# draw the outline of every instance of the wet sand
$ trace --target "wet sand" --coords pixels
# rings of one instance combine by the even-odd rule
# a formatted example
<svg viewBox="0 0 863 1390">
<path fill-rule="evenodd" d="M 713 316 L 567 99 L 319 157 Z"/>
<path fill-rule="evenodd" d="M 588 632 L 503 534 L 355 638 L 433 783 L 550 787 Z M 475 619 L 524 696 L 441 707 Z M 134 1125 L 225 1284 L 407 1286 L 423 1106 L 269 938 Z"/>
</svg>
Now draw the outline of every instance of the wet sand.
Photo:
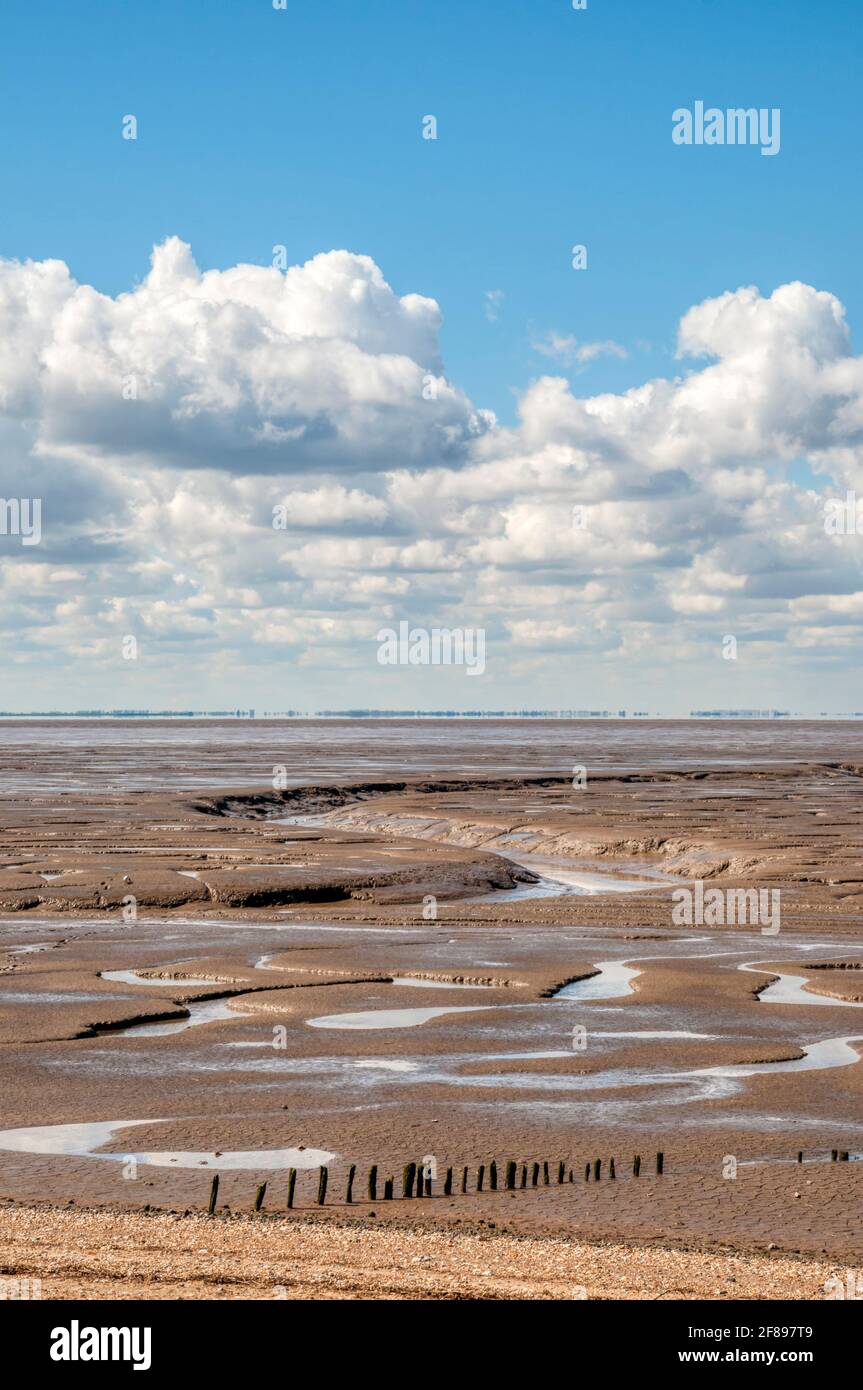
<svg viewBox="0 0 863 1390">
<path fill-rule="evenodd" d="M 401 1219 L 449 1235 L 462 1223 L 541 1241 L 617 1242 L 698 1259 L 697 1250 L 859 1263 L 863 1136 L 863 964 L 860 796 L 863 738 L 856 725 L 659 727 L 501 729 L 487 723 L 412 729 L 436 776 L 396 773 L 392 748 L 419 760 L 397 727 L 376 780 L 367 762 L 383 749 L 382 730 L 351 727 L 352 754 L 337 746 L 348 732 L 327 728 L 321 751 L 301 732 L 252 725 L 244 743 L 234 724 L 221 745 L 211 725 L 196 731 L 183 768 L 158 764 L 159 730 L 147 730 L 142 775 L 113 786 L 117 741 L 76 727 L 66 745 L 64 793 L 39 786 L 40 743 L 28 785 L 18 727 L 4 753 L 13 791 L 0 805 L 0 1130 L 0 1193 L 15 1204 L 56 1203 L 195 1211 L 206 1207 L 211 1173 L 220 1172 L 219 1207 L 248 1210 L 258 1182 L 269 1181 L 267 1205 L 285 1208 L 287 1171 L 301 1153 L 330 1156 L 327 1210 L 370 1222 L 365 1178 L 372 1163 L 400 1189 L 403 1164 L 430 1158 L 436 1173 L 431 1200 L 393 1201 Z M 674 924 L 672 890 L 697 878 L 715 886 L 781 890 L 781 931 Z M 261 744 L 296 739 L 289 786 L 274 791 Z M 299 1171 L 294 1222 L 315 1215 L 316 1165 Z M 525 1190 L 488 1192 L 491 1159 L 502 1177 L 509 1159 L 529 1173 Z M 592 739 L 598 768 L 578 790 L 563 770 Z M 74 1142 L 51 1126 L 117 1125 Z M 633 1296 L 663 1296 L 661 1264 Z M 551 1182 L 531 1188 L 532 1164 L 549 1162 Z M 354 1205 L 343 1204 L 350 1165 L 357 1165 Z M 337 753 L 337 775 L 324 779 L 320 762 Z M 454 1169 L 454 1195 L 442 1195 L 447 1167 Z M 247 775 L 255 757 L 266 764 L 258 782 Z M 485 1192 L 475 1191 L 479 1164 L 486 1166 Z"/>
</svg>

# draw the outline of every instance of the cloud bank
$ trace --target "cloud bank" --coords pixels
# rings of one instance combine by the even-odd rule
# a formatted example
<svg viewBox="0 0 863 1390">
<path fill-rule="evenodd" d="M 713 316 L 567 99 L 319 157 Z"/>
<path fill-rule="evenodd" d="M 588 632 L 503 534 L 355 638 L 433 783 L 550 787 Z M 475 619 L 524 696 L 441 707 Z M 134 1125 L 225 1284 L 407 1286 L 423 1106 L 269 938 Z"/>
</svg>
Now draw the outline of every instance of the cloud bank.
<svg viewBox="0 0 863 1390">
<path fill-rule="evenodd" d="M 843 307 L 832 294 L 796 282 L 765 295 L 746 286 L 689 308 L 679 321 L 677 373 L 616 393 L 578 395 L 564 376 L 542 375 L 522 391 L 516 427 L 505 428 L 447 379 L 439 348 L 440 308 L 423 295 L 396 295 L 370 257 L 334 250 L 288 270 L 246 265 L 201 273 L 188 246 L 173 238 L 154 250 L 150 272 L 136 288 L 115 298 L 75 282 L 63 262 L 0 262 L 0 481 L 3 496 L 43 498 L 43 543 L 24 551 L 13 536 L 0 536 L 3 641 L 25 689 L 35 667 L 106 703 L 167 704 L 168 681 L 200 707 L 218 703 L 238 678 L 276 697 L 289 673 L 295 697 L 276 704 L 440 705 L 429 672 L 382 673 L 375 660 L 376 630 L 399 620 L 486 628 L 488 698 L 464 694 L 476 704 L 556 704 L 637 703 L 639 692 L 690 682 L 686 705 L 776 703 L 776 670 L 801 672 L 820 690 L 826 675 L 847 691 L 863 628 L 860 537 L 825 534 L 823 498 L 863 490 L 863 359 L 853 355 Z M 580 345 L 575 335 L 548 334 L 538 350 L 579 367 L 601 352 L 625 352 L 614 342 Z M 133 672 L 120 656 L 121 638 L 136 633 L 143 658 Z M 723 663 L 720 642 L 730 632 L 739 638 L 740 660 Z"/>
<path fill-rule="evenodd" d="M 0 402 L 11 417 L 34 422 L 36 451 L 72 458 L 97 457 L 178 468 L 215 468 L 237 473 L 276 473 L 326 469 L 375 470 L 394 465 L 458 464 L 470 442 L 492 423 L 443 378 L 437 343 L 440 313 L 435 301 L 417 295 L 395 296 L 371 258 L 333 251 L 287 271 L 250 265 L 200 273 L 188 246 L 173 237 L 154 250 L 149 274 L 133 291 L 113 299 L 74 282 L 63 262 L 0 263 L 0 316 L 5 346 L 0 362 Z"/>
</svg>

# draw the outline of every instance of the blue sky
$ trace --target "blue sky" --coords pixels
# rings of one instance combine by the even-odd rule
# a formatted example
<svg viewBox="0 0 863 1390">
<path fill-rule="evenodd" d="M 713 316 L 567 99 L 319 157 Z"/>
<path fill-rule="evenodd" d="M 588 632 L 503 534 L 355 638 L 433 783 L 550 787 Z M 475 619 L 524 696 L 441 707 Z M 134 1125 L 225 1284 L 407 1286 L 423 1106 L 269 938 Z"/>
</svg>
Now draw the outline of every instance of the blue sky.
<svg viewBox="0 0 863 1390">
<path fill-rule="evenodd" d="M 512 420 L 516 391 L 547 366 L 530 343 L 549 329 L 585 341 L 616 340 L 629 351 L 628 360 L 601 358 L 577 374 L 580 389 L 618 389 L 671 369 L 677 319 L 692 303 L 748 283 L 766 292 L 796 277 L 835 293 L 860 323 L 863 186 L 860 176 L 859 80 L 863 30 L 850 0 L 593 0 L 579 13 L 565 0 L 292 0 L 278 13 L 267 0 L 149 0 L 143 4 L 8 0 L 4 3 L 0 126 L 5 129 L 0 254 L 65 259 L 77 278 L 115 295 L 145 274 L 150 245 L 173 233 L 192 243 L 201 268 L 270 260 L 272 244 L 285 243 L 292 261 L 340 247 L 374 256 L 396 291 L 429 294 L 444 310 L 442 344 L 449 372 L 477 402 Z M 671 110 L 700 98 L 717 105 L 782 107 L 782 151 L 770 161 L 756 151 L 676 149 L 669 139 Z M 568 249 L 576 242 L 588 245 L 590 273 L 573 273 Z M 137 143 L 118 140 L 119 119 L 130 112 L 140 120 Z M 431 112 L 440 120 L 437 143 L 419 139 L 421 117 Z M 504 291 L 497 321 L 485 317 L 485 290 Z"/>
<path fill-rule="evenodd" d="M 34 545 L 0 526 L 0 638 L 9 659 L 0 706 L 324 707 L 625 707 L 677 713 L 704 707 L 854 708 L 863 628 L 863 532 L 827 533 L 824 500 L 863 490 L 863 402 L 859 79 L 863 28 L 852 0 L 589 0 L 585 11 L 564 0 L 287 0 L 148 0 L 144 3 L 5 0 L 0 23 L 0 498 L 41 497 L 45 532 Z M 461 624 L 487 633 L 484 680 L 451 670 L 380 666 L 374 634 L 403 620 L 429 627 Z M 671 113 L 696 104 L 781 110 L 781 150 L 675 145 Z M 276 277 L 271 253 L 284 244 L 292 270 Z M 573 245 L 587 246 L 588 269 L 572 269 Z M 425 116 L 437 118 L 438 139 L 421 138 Z M 137 140 L 121 138 L 127 115 L 138 119 Z M 135 635 L 142 659 L 121 655 Z"/>
</svg>

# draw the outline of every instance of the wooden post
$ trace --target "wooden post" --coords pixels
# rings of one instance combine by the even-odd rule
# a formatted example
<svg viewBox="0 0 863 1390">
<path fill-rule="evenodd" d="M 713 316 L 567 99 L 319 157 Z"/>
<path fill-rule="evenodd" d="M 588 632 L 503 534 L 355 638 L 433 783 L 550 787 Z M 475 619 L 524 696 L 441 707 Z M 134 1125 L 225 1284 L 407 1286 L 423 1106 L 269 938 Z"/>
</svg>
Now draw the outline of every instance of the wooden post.
<svg viewBox="0 0 863 1390">
<path fill-rule="evenodd" d="M 524 1190 L 527 1186 L 527 1165 L 523 1163 L 521 1167 L 520 1187 Z"/>
<path fill-rule="evenodd" d="M 346 1203 L 351 1205 L 352 1201 L 353 1186 L 356 1172 L 356 1165 L 351 1165 L 348 1174 L 346 1190 Z"/>
<path fill-rule="evenodd" d="M 483 1191 L 483 1187 L 485 1171 L 485 1166 L 480 1164 L 477 1174 L 477 1187 L 476 1189 L 478 1193 Z"/>
<path fill-rule="evenodd" d="M 803 1164 L 803 1151 L 798 1151 L 797 1160 L 798 1164 Z"/>
<path fill-rule="evenodd" d="M 594 1180 L 599 1182 L 601 1179 L 601 1171 L 602 1163 L 601 1159 L 598 1158 L 594 1160 L 593 1170 Z"/>
<path fill-rule="evenodd" d="M 371 1201 L 375 1201 L 377 1196 L 377 1178 L 378 1170 L 377 1165 L 372 1165 L 369 1171 L 368 1180 L 368 1196 Z"/>
<path fill-rule="evenodd" d="M 656 1175 L 662 1175 L 664 1170 L 664 1154 L 662 1151 L 658 1151 L 656 1155 Z"/>
<path fill-rule="evenodd" d="M 549 1165 L 546 1160 L 543 1164 L 543 1185 L 549 1185 L 550 1178 L 549 1177 Z"/>
<path fill-rule="evenodd" d="M 325 1202 L 328 1180 L 328 1170 L 326 1166 L 321 1166 L 319 1172 L 319 1181 L 317 1199 L 317 1204 L 322 1206 Z"/>
<path fill-rule="evenodd" d="M 468 1167 L 463 1167 L 461 1185 L 461 1192 L 466 1195 L 468 1188 Z"/>
<path fill-rule="evenodd" d="M 288 1190 L 287 1205 L 288 1209 L 293 1209 L 297 1172 L 296 1168 L 290 1168 L 288 1175 Z"/>
<path fill-rule="evenodd" d="M 506 1166 L 505 1185 L 507 1190 L 514 1190 L 516 1185 L 516 1176 L 517 1166 L 515 1161 L 509 1160 Z"/>
<path fill-rule="evenodd" d="M 414 1194 L 414 1187 L 416 1175 L 416 1163 L 410 1162 L 403 1167 L 403 1198 L 411 1198 Z"/>
<path fill-rule="evenodd" d="M 452 1167 L 447 1167 L 443 1192 L 446 1197 L 452 1196 L 453 1178 L 453 1171 Z"/>
<path fill-rule="evenodd" d="M 495 1159 L 490 1161 L 489 1168 L 489 1186 L 491 1191 L 497 1191 L 497 1167 Z"/>
<path fill-rule="evenodd" d="M 539 1172 L 540 1170 L 538 1162 L 534 1162 L 532 1166 L 531 1181 L 531 1185 L 535 1188 L 538 1184 Z"/>
<path fill-rule="evenodd" d="M 565 1162 L 561 1159 L 558 1166 L 558 1177 L 557 1179 L 559 1186 L 565 1182 L 566 1172 L 566 1167 Z"/>
<path fill-rule="evenodd" d="M 215 1212 L 219 1187 L 219 1177 L 216 1173 L 212 1179 L 208 1207 L 208 1215 L 213 1216 Z"/>
<path fill-rule="evenodd" d="M 257 1187 L 253 1205 L 253 1211 L 257 1212 L 261 1210 L 267 1186 L 266 1181 Z"/>
<path fill-rule="evenodd" d="M 633 1157 L 632 1173 L 635 1178 L 640 1177 L 641 1165 L 641 1156 L 637 1154 Z"/>
</svg>

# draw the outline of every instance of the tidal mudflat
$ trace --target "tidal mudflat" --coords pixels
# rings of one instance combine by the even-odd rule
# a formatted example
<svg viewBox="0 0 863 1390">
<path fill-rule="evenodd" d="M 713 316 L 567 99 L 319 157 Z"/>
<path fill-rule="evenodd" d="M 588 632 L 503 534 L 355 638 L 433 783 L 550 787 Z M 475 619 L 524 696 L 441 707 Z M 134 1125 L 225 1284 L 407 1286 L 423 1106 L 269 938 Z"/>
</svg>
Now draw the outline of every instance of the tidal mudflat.
<svg viewBox="0 0 863 1390">
<path fill-rule="evenodd" d="M 287 1206 L 286 1168 L 297 1169 L 295 1211 L 373 1223 L 381 1218 L 384 1179 L 396 1180 L 385 1214 L 404 1222 L 473 1228 L 481 1223 L 531 1237 L 712 1249 L 860 1262 L 863 1132 L 863 867 L 860 801 L 863 737 L 857 724 L 615 724 L 488 721 L 165 724 L 3 723 L 0 733 L 0 1196 L 10 1202 L 204 1211 L 212 1172 L 220 1174 L 219 1207 L 247 1208 L 265 1180 L 267 1210 Z M 674 925 L 672 892 L 697 881 L 725 891 L 780 890 L 782 927 Z M 431 1196 L 403 1200 L 401 1172 L 412 1161 L 433 1172 Z M 498 1189 L 477 1191 L 477 1169 L 499 1171 Z M 330 1178 L 323 1212 L 316 1203 L 320 1163 Z M 272 789 L 275 765 L 290 767 L 289 786 Z M 572 786 L 572 762 L 588 766 L 587 786 Z M 381 1188 L 370 1202 L 366 1175 L 375 1165 Z M 350 1207 L 344 1202 L 350 1166 L 357 1168 Z M 516 1163 L 516 1188 L 505 1187 L 506 1164 Z"/>
</svg>

